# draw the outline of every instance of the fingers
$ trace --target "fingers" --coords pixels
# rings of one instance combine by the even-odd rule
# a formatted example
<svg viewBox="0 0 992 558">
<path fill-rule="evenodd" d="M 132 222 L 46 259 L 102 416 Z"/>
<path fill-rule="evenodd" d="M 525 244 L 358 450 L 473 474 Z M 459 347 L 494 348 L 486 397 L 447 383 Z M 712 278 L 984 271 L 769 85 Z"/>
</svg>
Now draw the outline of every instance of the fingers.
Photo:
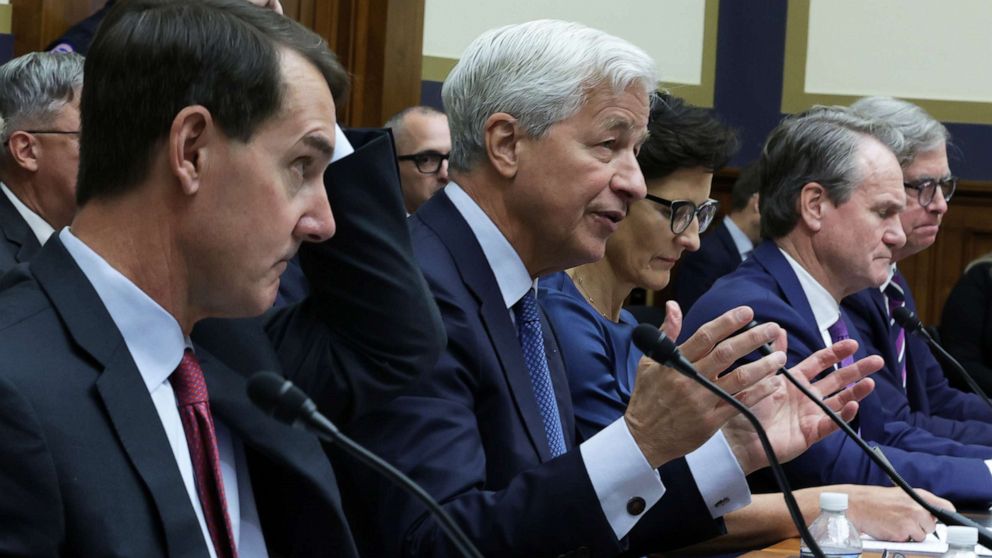
<svg viewBox="0 0 992 558">
<path fill-rule="evenodd" d="M 765 378 L 749 388 L 737 392 L 733 395 L 736 399 L 748 407 L 752 407 L 762 400 L 776 392 L 782 385 L 782 379 L 772 375 Z"/>
<path fill-rule="evenodd" d="M 785 353 L 777 352 L 753 362 L 745 364 L 714 380 L 716 384 L 729 393 L 736 394 L 758 383 L 763 379 L 774 374 L 786 361 Z"/>
<path fill-rule="evenodd" d="M 681 332 L 683 315 L 677 302 L 669 300 L 666 304 L 665 320 L 660 329 L 669 339 L 676 340 Z"/>
<path fill-rule="evenodd" d="M 855 363 L 835 371 L 822 378 L 814 384 L 821 394 L 830 394 L 846 386 L 848 386 L 862 379 L 880 369 L 884 363 L 883 359 L 877 355 L 873 355 L 855 362 Z"/>
<path fill-rule="evenodd" d="M 728 311 L 717 318 L 703 325 L 679 347 L 683 355 L 692 362 L 696 361 L 711 352 L 718 343 L 748 323 L 753 319 L 753 312 L 750 308 L 743 306 Z"/>
<path fill-rule="evenodd" d="M 777 324 L 767 323 L 721 341 L 706 355 L 694 361 L 699 372 L 711 378 L 721 373 L 743 357 L 756 351 L 760 346 L 773 341 L 779 336 L 781 329 Z M 778 364 L 770 372 L 776 371 L 785 361 L 783 353 L 772 353 L 782 355 L 782 359 L 777 357 L 773 361 Z M 763 357 L 755 362 L 767 361 L 768 357 Z"/>
<path fill-rule="evenodd" d="M 817 351 L 794 366 L 791 371 L 802 376 L 811 381 L 816 375 L 840 362 L 844 359 L 853 355 L 856 351 L 858 345 L 856 341 L 852 340 L 845 340 L 834 344 L 830 347 Z"/>
<path fill-rule="evenodd" d="M 924 489 L 916 489 L 915 491 L 926 501 L 933 506 L 939 508 L 952 511 L 957 511 L 952 502 L 937 496 Z"/>
</svg>

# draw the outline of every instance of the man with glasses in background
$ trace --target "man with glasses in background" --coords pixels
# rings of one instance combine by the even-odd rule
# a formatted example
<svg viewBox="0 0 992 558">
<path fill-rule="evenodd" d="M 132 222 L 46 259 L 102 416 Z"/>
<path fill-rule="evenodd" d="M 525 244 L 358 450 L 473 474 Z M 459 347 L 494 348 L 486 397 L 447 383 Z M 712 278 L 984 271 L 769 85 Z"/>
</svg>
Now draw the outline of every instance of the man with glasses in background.
<svg viewBox="0 0 992 558">
<path fill-rule="evenodd" d="M 408 214 L 413 213 L 436 192 L 445 186 L 449 181 L 447 160 L 451 149 L 451 140 L 447 116 L 442 112 L 428 106 L 415 106 L 403 110 L 389 119 L 384 126 L 393 130 L 405 207 Z"/>
<path fill-rule="evenodd" d="M 80 99 L 83 76 L 83 57 L 72 53 L 30 53 L 9 61 L 0 67 L 0 115 L 4 122 L 0 129 L 0 191 L 0 233 L 0 273 L 31 258 L 54 232 L 69 224 L 75 212 L 75 186 L 79 155 Z"/>
<path fill-rule="evenodd" d="M 957 180 L 950 172 L 947 156 L 948 133 L 945 127 L 916 105 L 888 97 L 867 97 L 854 103 L 851 108 L 868 118 L 883 122 L 898 129 L 905 137 L 905 147 L 900 155 L 906 198 L 906 208 L 899 216 L 907 240 L 904 246 L 893 251 L 893 262 L 888 280 L 879 288 L 869 288 L 845 299 L 844 304 L 870 351 L 882 355 L 886 361 L 886 369 L 874 377 L 878 382 L 877 393 L 885 404 L 882 408 L 885 422 L 903 422 L 941 437 L 967 444 L 992 445 L 992 411 L 978 396 L 951 387 L 941 367 L 924 340 L 905 331 L 892 317 L 894 309 L 902 305 L 916 313 L 915 301 L 905 279 L 896 266 L 896 262 L 928 248 L 935 242 L 942 218 L 954 193 Z"/>
</svg>

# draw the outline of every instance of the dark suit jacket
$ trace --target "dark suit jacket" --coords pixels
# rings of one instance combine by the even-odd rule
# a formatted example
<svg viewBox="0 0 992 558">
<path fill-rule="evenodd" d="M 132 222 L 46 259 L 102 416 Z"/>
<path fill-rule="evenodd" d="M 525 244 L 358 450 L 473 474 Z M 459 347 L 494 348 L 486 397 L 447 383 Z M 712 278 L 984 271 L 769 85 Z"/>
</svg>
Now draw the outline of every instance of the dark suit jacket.
<svg viewBox="0 0 992 558">
<path fill-rule="evenodd" d="M 18 212 L 7 196 L 0 192 L 0 276 L 16 265 L 29 260 L 37 253 L 41 246 L 36 237 L 27 223 Z"/>
<path fill-rule="evenodd" d="M 683 254 L 673 285 L 675 298 L 684 313 L 720 278 L 734 271 L 742 260 L 737 248 L 722 218 L 707 235 L 702 237 L 699 250 Z"/>
<path fill-rule="evenodd" d="M 197 325 L 192 336 L 206 376 L 213 414 L 245 447 L 249 472 L 267 545 L 272 556 L 357 556 L 341 507 L 334 472 L 315 437 L 276 422 L 254 408 L 245 393 L 246 377 L 259 370 L 280 370 L 312 394 L 325 414 L 342 422 L 377 406 L 434 360 L 443 343 L 439 320 L 410 254 L 390 139 L 385 133 L 362 137 L 352 136 L 360 151 L 330 168 L 324 177 L 339 226 L 337 235 L 328 242 L 307 247 L 304 259 L 318 290 L 304 303 L 251 320 L 208 320 Z M 7 556 L 207 556 L 207 550 L 168 442 L 148 392 L 121 335 L 90 284 L 56 237 L 28 265 L 6 275 L 0 298 L 0 426 L 0 554 Z"/>
<path fill-rule="evenodd" d="M 792 365 L 825 346 L 810 306 L 797 277 L 775 244 L 767 241 L 755 248 L 753 255 L 732 273 L 718 281 L 710 291 L 700 299 L 686 317 L 682 331 L 684 338 L 703 324 L 730 309 L 742 305 L 751 306 L 758 322 L 776 322 L 788 332 L 788 366 Z M 962 445 L 953 441 L 934 437 L 918 429 L 906 428 L 896 432 L 886 430 L 880 409 L 881 400 L 875 392 L 862 401 L 858 417 L 858 425 L 864 438 L 881 447 L 894 468 L 913 486 L 926 489 L 957 503 L 975 503 L 985 505 L 992 503 L 992 479 L 983 459 L 989 457 L 988 448 Z M 802 487 L 846 483 L 889 485 L 891 481 L 840 431 L 828 436 L 785 466 L 793 487 Z M 851 337 L 861 342 L 856 327 L 842 309 Z M 862 343 L 855 358 L 862 358 L 867 354 Z M 911 449 L 926 446 L 937 454 Z"/>
<path fill-rule="evenodd" d="M 924 340 L 917 336 L 906 334 L 905 357 L 907 377 L 905 390 L 902 385 L 901 370 L 896 368 L 897 355 L 889 337 L 889 319 L 886 299 L 878 288 L 870 288 L 848 297 L 842 303 L 857 328 L 868 352 L 881 355 L 885 360 L 887 366 L 873 376 L 876 381 L 876 391 L 883 404 L 881 408 L 887 428 L 904 428 L 904 423 L 921 428 L 938 436 L 969 444 L 992 445 L 992 411 L 978 396 L 950 387 L 942 369 Z M 901 274 L 897 272 L 893 279 L 906 292 L 906 307 L 915 313 L 916 305 L 909 288 Z"/>
<path fill-rule="evenodd" d="M 683 459 L 675 461 L 661 473 L 669 493 L 640 522 L 631 535 L 618 542 L 603 513 L 575 443 L 575 427 L 567 382 L 556 342 L 545 323 L 545 345 L 569 452 L 552 460 L 550 456 L 538 408 L 516 332 L 493 273 L 471 229 L 444 193 L 430 199 L 410 218 L 415 252 L 440 309 L 448 335 L 448 345 L 436 367 L 412 388 L 381 412 L 360 419 L 352 431 L 357 438 L 375 449 L 420 484 L 441 503 L 487 556 L 543 556 L 574 552 L 578 555 L 613 556 L 625 551 L 640 557 L 649 548 L 662 549 L 685 545 L 719 533 L 722 525 L 712 520 Z M 365 510 L 368 531 L 363 538 L 363 552 L 375 556 L 455 556 L 438 525 L 420 505 L 392 486 L 369 478 L 355 484 L 375 507 Z"/>
<path fill-rule="evenodd" d="M 987 393 L 992 393 L 992 263 L 981 263 L 972 267 L 957 283 L 946 301 L 942 316 L 940 331 L 945 348 L 958 359 L 979 385 Z"/>
</svg>

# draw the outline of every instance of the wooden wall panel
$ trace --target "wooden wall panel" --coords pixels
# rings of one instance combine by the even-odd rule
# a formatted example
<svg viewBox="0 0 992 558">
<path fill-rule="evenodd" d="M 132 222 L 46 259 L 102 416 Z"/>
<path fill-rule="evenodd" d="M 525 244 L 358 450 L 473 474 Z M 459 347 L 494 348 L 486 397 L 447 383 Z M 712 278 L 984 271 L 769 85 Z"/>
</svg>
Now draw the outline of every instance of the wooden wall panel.
<svg viewBox="0 0 992 558">
<path fill-rule="evenodd" d="M 104 5 L 105 0 L 12 0 L 12 31 L 15 37 L 14 51 L 16 56 L 43 49 L 75 23 L 86 18 Z"/>
</svg>

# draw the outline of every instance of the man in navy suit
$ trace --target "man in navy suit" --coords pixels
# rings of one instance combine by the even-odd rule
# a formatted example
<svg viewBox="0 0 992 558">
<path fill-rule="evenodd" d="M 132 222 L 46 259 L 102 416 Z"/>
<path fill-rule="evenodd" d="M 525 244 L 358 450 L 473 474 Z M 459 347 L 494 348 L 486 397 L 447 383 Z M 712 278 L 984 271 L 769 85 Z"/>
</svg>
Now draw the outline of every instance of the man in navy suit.
<svg viewBox="0 0 992 558">
<path fill-rule="evenodd" d="M 0 233 L 0 274 L 32 257 L 54 232 L 69 224 L 75 211 L 75 187 L 79 153 L 79 106 L 83 75 L 83 57 L 70 53 L 30 53 L 0 65 L 0 146 Z"/>
<path fill-rule="evenodd" d="M 720 533 L 719 517 L 749 501 L 743 475 L 765 464 L 751 429 L 729 419 L 732 413 L 689 379 L 657 364 L 641 369 L 627 415 L 579 444 L 559 348 L 534 300 L 536 277 L 602 257 L 607 239 L 632 203 L 646 194 L 635 155 L 646 134 L 650 93 L 657 84 L 651 59 L 629 43 L 578 24 L 545 20 L 493 29 L 473 41 L 445 82 L 443 95 L 452 133 L 451 169 L 453 181 L 411 216 L 414 250 L 441 311 L 448 335 L 448 347 L 433 370 L 387 407 L 356 422 L 351 432 L 417 481 L 442 504 L 486 556 L 643 555 L 652 550 L 678 547 Z M 456 554 L 423 506 L 385 482 L 367 477 L 348 484 L 366 502 L 364 548 L 372 556 L 447 556 Z M 683 346 L 684 354 L 714 379 L 729 362 L 782 332 L 772 325 L 730 338 L 752 315 L 748 309 L 737 309 L 706 325 Z M 824 431 L 820 415 L 804 405 L 789 405 L 771 426 L 783 457 L 793 457 Z M 767 375 L 785 356 L 779 353 L 716 381 L 757 407 L 763 396 L 783 386 Z M 859 382 L 833 403 L 853 411 L 854 403 L 871 384 Z M 822 371 L 822 361 L 840 358 L 830 353 L 807 362 L 807 371 Z M 845 369 L 845 375 L 857 379 L 872 369 L 870 363 Z M 799 403 L 784 389 L 783 400 Z M 701 446 L 694 458 L 680 458 Z"/>
<path fill-rule="evenodd" d="M 743 170 L 733 186 L 731 199 L 732 203 L 730 212 L 711 232 L 701 238 L 699 251 L 685 253 L 676 273 L 674 284 L 674 297 L 684 312 L 688 312 L 699 297 L 712 287 L 716 280 L 731 272 L 748 257 L 760 239 L 759 180 L 756 164 L 752 164 Z"/>
<path fill-rule="evenodd" d="M 885 421 L 906 423 L 922 428 L 936 435 L 969 444 L 992 445 L 992 410 L 976 395 L 950 387 L 941 366 L 924 340 L 906 332 L 891 319 L 891 312 L 897 306 L 905 306 L 916 313 L 916 306 L 910 288 L 894 263 L 928 248 L 935 242 L 942 218 L 946 212 L 957 181 L 949 169 L 946 148 L 949 135 L 945 127 L 916 105 L 888 97 L 868 97 L 855 102 L 851 108 L 868 118 L 883 121 L 899 129 L 906 140 L 901 159 L 907 202 L 900 218 L 907 240 L 904 246 L 894 251 L 890 278 L 879 288 L 867 289 L 845 299 L 843 303 L 857 327 L 869 351 L 883 355 L 886 361 L 884 373 L 876 376 Z"/>
<path fill-rule="evenodd" d="M 696 304 L 684 321 L 687 332 L 722 312 L 743 303 L 753 308 L 758 322 L 776 322 L 788 332 L 789 363 L 842 337 L 859 340 L 858 331 L 839 303 L 845 297 L 871 286 L 876 288 L 887 280 L 894 255 L 907 241 L 899 217 L 906 204 L 901 168 L 890 146 L 901 146 L 902 134 L 887 125 L 864 118 L 845 108 L 819 107 L 785 120 L 769 136 L 761 160 L 761 219 L 763 236 L 770 239 L 757 247 L 752 256 L 735 271 L 717 282 Z M 909 426 L 895 431 L 886 428 L 879 397 L 872 393 L 862 403 L 857 422 L 863 436 L 882 448 L 889 461 L 908 482 L 958 503 L 992 503 L 992 475 L 986 461 L 992 456 L 991 448 L 960 444 Z M 839 483 L 888 484 L 888 480 L 842 432 L 830 435 L 785 467 L 799 487 Z"/>
<path fill-rule="evenodd" d="M 87 62 L 76 218 L 25 265 L 4 276 L 0 297 L 0 533 L 0 554 L 7 556 L 357 556 L 330 463 L 316 437 L 271 420 L 247 400 L 246 377 L 259 370 L 279 370 L 311 394 L 323 412 L 342 424 L 381 404 L 435 360 L 443 344 L 440 319 L 412 258 L 389 133 L 353 132 L 348 147 L 335 133 L 335 102 L 347 89 L 347 74 L 319 37 L 285 17 L 238 0 L 131 0 L 112 9 L 95 38 Z M 282 270 L 303 242 L 302 263 L 315 288 L 305 302 L 255 318 L 272 306 Z M 334 152 L 353 148 L 355 152 L 327 167 Z"/>
</svg>

